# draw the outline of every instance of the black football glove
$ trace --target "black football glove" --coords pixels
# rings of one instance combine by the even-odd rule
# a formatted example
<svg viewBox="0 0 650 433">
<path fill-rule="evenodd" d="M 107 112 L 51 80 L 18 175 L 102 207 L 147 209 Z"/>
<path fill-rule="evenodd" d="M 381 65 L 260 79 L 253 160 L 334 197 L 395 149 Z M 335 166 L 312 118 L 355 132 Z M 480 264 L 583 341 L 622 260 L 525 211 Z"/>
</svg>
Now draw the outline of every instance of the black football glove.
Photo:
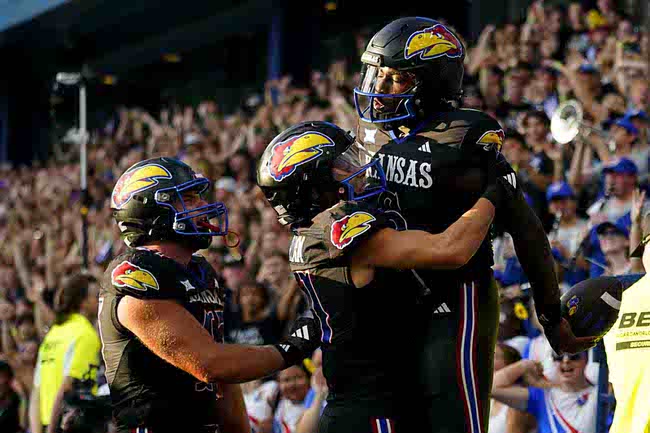
<svg viewBox="0 0 650 433">
<path fill-rule="evenodd" d="M 512 183 L 505 177 L 498 177 L 492 183 L 488 184 L 482 196 L 484 198 L 490 201 L 494 205 L 497 210 L 502 209 L 507 205 L 507 203 L 514 199 L 516 190 Z M 513 173 L 510 179 L 516 179 Z"/>
<path fill-rule="evenodd" d="M 556 355 L 561 355 L 565 353 L 571 354 L 580 353 L 595 346 L 601 337 L 577 337 L 573 334 L 570 323 L 565 318 L 561 318 L 559 322 L 552 324 L 543 325 L 545 335 L 549 343 Z"/>
<path fill-rule="evenodd" d="M 289 337 L 275 345 L 277 349 L 284 358 L 286 367 L 299 364 L 306 358 L 310 358 L 312 354 L 320 345 L 321 333 L 315 319 L 303 316 L 296 319 L 291 329 Z"/>
<path fill-rule="evenodd" d="M 502 209 L 509 202 L 514 199 L 520 186 L 516 174 L 507 161 L 500 156 L 496 161 L 489 161 L 487 171 L 487 185 L 482 197 L 487 199 L 494 205 L 497 210 Z"/>
</svg>

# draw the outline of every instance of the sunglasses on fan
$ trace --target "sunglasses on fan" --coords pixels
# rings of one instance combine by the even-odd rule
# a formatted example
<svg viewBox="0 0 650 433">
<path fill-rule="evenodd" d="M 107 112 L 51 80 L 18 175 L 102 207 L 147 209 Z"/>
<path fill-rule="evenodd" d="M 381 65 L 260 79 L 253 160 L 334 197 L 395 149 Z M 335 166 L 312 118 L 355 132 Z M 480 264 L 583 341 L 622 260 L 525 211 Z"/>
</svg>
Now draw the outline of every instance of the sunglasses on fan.
<svg viewBox="0 0 650 433">
<path fill-rule="evenodd" d="M 579 353 L 571 355 L 566 354 L 560 355 L 553 355 L 553 360 L 557 362 L 561 361 L 566 358 L 571 361 L 576 361 L 584 358 L 585 357 L 582 353 Z"/>
</svg>

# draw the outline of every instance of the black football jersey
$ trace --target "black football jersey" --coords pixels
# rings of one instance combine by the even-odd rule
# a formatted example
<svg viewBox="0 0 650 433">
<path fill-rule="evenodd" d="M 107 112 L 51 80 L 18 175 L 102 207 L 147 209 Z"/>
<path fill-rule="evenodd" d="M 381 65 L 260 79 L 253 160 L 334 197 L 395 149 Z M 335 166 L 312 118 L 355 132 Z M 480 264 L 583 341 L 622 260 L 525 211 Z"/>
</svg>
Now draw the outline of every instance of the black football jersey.
<svg viewBox="0 0 650 433">
<path fill-rule="evenodd" d="M 504 139 L 504 132 L 496 120 L 481 111 L 460 109 L 455 111 L 439 113 L 412 129 L 402 128 L 393 132 L 385 131 L 371 123 L 359 121 L 356 139 L 375 157 L 380 159 L 386 178 L 388 189 L 398 197 L 390 203 L 379 203 L 380 206 L 396 206 L 407 221 L 409 229 L 417 229 L 435 233 L 441 233 L 452 224 L 477 201 L 485 187 L 486 172 L 488 159 L 503 158 L 499 152 Z M 466 278 L 474 273 L 483 272 L 493 263 L 489 236 L 468 264 L 459 270 L 451 271 L 421 271 L 425 283 L 432 285 L 447 279 Z"/>
<path fill-rule="evenodd" d="M 403 220 L 396 211 L 380 212 L 361 202 L 342 202 L 316 216 L 311 226 L 297 229 L 290 244 L 290 265 L 320 324 L 323 355 L 323 371 L 332 395 L 341 398 L 347 397 L 379 402 L 391 401 L 405 384 L 403 377 L 405 367 L 402 362 L 407 347 L 401 346 L 405 329 L 409 328 L 409 317 L 414 313 L 415 298 L 408 290 L 416 280 L 411 270 L 400 271 L 376 268 L 374 280 L 362 288 L 355 287 L 350 276 L 350 257 L 359 244 L 380 229 L 387 227 L 399 230 L 404 228 Z M 399 351 L 394 347 L 395 343 L 401 345 Z"/>
<path fill-rule="evenodd" d="M 121 298 L 128 295 L 138 299 L 166 299 L 178 302 L 219 342 L 223 342 L 223 293 L 219 278 L 210 264 L 201 255 L 194 255 L 189 265 L 185 266 L 159 253 L 142 248 L 130 250 L 114 259 L 107 268 L 101 286 L 99 310 L 99 321 L 103 346 L 102 352 L 106 366 L 106 376 L 109 384 L 114 416 L 119 430 L 133 429 L 138 426 L 146 426 L 154 431 L 165 431 L 172 426 L 184 425 L 189 432 L 194 428 L 219 424 L 216 417 L 217 385 L 199 381 L 189 374 L 171 365 L 154 354 L 133 334 L 121 325 L 117 318 L 117 307 Z"/>
</svg>

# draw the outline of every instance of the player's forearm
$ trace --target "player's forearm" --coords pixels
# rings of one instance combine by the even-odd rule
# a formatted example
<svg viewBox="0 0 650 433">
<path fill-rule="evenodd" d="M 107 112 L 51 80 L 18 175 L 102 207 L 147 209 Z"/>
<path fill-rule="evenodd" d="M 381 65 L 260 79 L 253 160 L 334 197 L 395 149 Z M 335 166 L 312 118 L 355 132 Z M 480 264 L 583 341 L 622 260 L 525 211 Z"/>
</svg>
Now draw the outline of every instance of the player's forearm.
<svg viewBox="0 0 650 433">
<path fill-rule="evenodd" d="M 467 263 L 476 252 L 484 240 L 487 234 L 495 214 L 495 206 L 488 200 L 482 197 L 471 209 L 466 212 L 453 224 L 444 232 L 447 242 L 447 251 L 449 251 L 455 256 L 460 258 L 459 260 L 463 265 Z"/>
<path fill-rule="evenodd" d="M 218 348 L 210 358 L 205 368 L 205 377 L 201 379 L 209 383 L 216 382 L 222 382 L 232 384 L 245 382 L 264 377 L 283 369 L 286 365 L 282 356 L 274 346 L 254 346 L 230 344 L 219 344 Z"/>
<path fill-rule="evenodd" d="M 155 355 L 206 383 L 220 382 L 229 383 L 240 383 L 263 377 L 282 369 L 287 365 L 278 349 L 272 346 L 257 346 L 235 345 L 216 343 L 210 333 L 200 325 L 188 311 L 173 301 L 165 300 L 141 300 L 126 295 L 119 303 L 117 314 L 119 322 L 136 335 L 142 343 L 150 349 Z"/>
<path fill-rule="evenodd" d="M 547 318 L 551 322 L 559 320 L 560 312 L 560 292 L 554 266 L 554 261 L 546 234 L 539 219 L 525 201 L 523 195 L 520 191 L 512 202 L 511 200 L 505 219 L 507 223 L 507 231 L 511 234 L 518 259 L 531 285 L 536 308 L 540 320 L 544 325 Z"/>
</svg>

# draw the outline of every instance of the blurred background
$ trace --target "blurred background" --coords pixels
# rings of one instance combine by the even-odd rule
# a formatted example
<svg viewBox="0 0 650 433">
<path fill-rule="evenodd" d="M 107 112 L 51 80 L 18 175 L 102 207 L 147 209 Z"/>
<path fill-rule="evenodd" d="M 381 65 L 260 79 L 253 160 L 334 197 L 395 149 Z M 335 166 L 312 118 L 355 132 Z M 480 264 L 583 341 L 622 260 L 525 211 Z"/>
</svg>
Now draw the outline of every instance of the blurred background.
<svg viewBox="0 0 650 433">
<path fill-rule="evenodd" d="M 462 37 L 467 49 L 463 105 L 490 112 L 507 132 L 502 152 L 516 169 L 532 206 L 546 225 L 563 290 L 591 275 L 645 273 L 642 264 L 627 254 L 636 223 L 648 208 L 649 125 L 648 2 L 641 0 L 543 1 L 513 0 L 466 0 L 387 5 L 339 0 L 162 1 L 144 0 L 132 1 L 0 0 L 0 323 L 2 327 L 0 366 L 0 406 L 0 432 L 28 431 L 28 410 L 38 348 L 53 321 L 52 300 L 64 277 L 84 269 L 100 278 L 110 259 L 125 249 L 112 219 L 108 200 L 116 178 L 135 161 L 164 154 L 179 157 L 214 181 L 213 195 L 228 205 L 231 226 L 242 242 L 232 249 L 218 239 L 204 253 L 223 277 L 229 292 L 225 331 L 229 341 L 263 345 L 277 341 L 306 304 L 289 273 L 287 253 L 289 236 L 254 185 L 254 166 L 266 145 L 280 130 L 302 120 L 328 120 L 353 131 L 357 122 L 351 91 L 359 83 L 360 57 L 371 35 L 396 17 L 418 15 L 442 20 Z M 524 357 L 545 363 L 551 378 L 556 367 L 531 316 L 528 287 L 508 235 L 495 232 L 495 272 L 502 294 L 500 341 Z M 305 380 L 286 385 L 281 379 L 245 385 L 246 397 L 255 432 L 271 432 L 274 425 L 286 425 L 294 432 L 312 394 L 322 392 L 316 356 L 310 367 L 301 370 Z M 582 111 L 583 125 L 576 137 L 560 141 L 551 131 L 552 119 L 567 102 Z M 611 395 L 598 406 L 599 433 L 607 431 L 607 420 L 615 403 Z M 599 357 L 591 353 L 585 374 L 598 383 Z M 517 420 L 518 432 L 534 432 L 536 420 Z M 67 82 L 61 73 L 77 74 L 81 81 Z"/>
</svg>

